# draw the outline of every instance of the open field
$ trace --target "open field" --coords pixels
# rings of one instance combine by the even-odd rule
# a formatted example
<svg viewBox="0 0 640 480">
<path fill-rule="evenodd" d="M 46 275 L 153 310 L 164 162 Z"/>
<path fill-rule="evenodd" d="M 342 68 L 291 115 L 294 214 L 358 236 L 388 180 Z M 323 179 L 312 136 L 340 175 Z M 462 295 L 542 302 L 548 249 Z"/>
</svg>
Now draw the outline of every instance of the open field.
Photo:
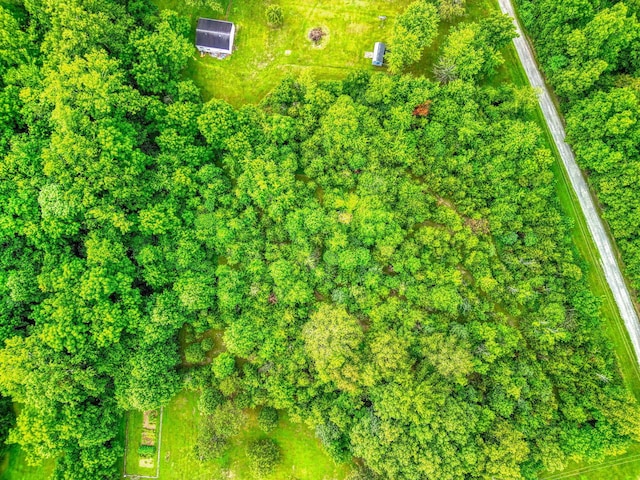
<svg viewBox="0 0 640 480">
<path fill-rule="evenodd" d="M 232 438 L 230 447 L 225 455 L 216 461 L 198 462 L 193 452 L 197 436 L 199 416 L 197 408 L 198 394 L 193 392 L 181 392 L 164 410 L 162 445 L 160 456 L 160 480 L 208 480 L 222 478 L 225 472 L 234 476 L 223 478 L 252 479 L 247 466 L 246 445 L 252 440 L 266 436 L 257 426 L 256 412 L 249 412 L 247 428 L 236 438 Z M 350 470 L 349 465 L 336 465 L 324 451 L 312 431 L 303 425 L 292 422 L 283 414 L 278 427 L 267 436 L 276 440 L 281 447 L 283 456 L 282 462 L 274 473 L 267 478 L 271 480 L 285 480 L 294 474 L 299 480 L 333 479 L 342 480 Z"/>
<path fill-rule="evenodd" d="M 202 90 L 205 99 L 213 97 L 223 98 L 233 104 L 256 103 L 262 98 L 288 73 L 297 74 L 308 72 L 320 80 L 342 79 L 350 71 L 363 68 L 374 69 L 369 59 L 364 58 L 364 52 L 373 50 L 374 42 L 388 40 L 393 19 L 411 0 L 343 0 L 338 2 L 327 0 L 277 0 L 271 3 L 280 5 L 284 13 L 284 23 L 281 28 L 273 29 L 268 26 L 265 19 L 265 8 L 268 3 L 263 0 L 250 0 L 231 3 L 230 7 L 224 0 L 228 15 L 215 14 L 209 10 L 205 9 L 195 11 L 180 0 L 154 0 L 160 8 L 169 8 L 189 17 L 194 29 L 199 16 L 223 17 L 235 23 L 238 29 L 235 43 L 237 50 L 233 55 L 222 61 L 207 56 L 201 57 L 194 51 L 194 56 L 188 65 L 186 73 Z M 328 37 L 320 47 L 314 47 L 307 38 L 308 30 L 321 25 L 328 33 Z M 378 15 L 386 15 L 388 19 L 384 28 L 378 19 Z"/>
<path fill-rule="evenodd" d="M 45 480 L 50 479 L 55 465 L 53 461 L 48 461 L 39 466 L 31 467 L 27 465 L 25 454 L 18 446 L 14 445 L 9 450 L 0 463 L 0 480 Z"/>
</svg>

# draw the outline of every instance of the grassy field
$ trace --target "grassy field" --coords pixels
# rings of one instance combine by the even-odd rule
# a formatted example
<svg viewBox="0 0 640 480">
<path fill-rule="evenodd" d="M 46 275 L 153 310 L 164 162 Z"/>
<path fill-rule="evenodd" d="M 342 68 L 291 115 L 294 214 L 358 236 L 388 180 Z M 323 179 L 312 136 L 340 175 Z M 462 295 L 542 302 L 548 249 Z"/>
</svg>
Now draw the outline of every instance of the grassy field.
<svg viewBox="0 0 640 480">
<path fill-rule="evenodd" d="M 238 437 L 231 440 L 231 445 L 227 453 L 218 460 L 199 463 L 193 452 L 198 430 L 199 414 L 197 408 L 198 394 L 191 392 L 182 392 L 164 409 L 163 430 L 161 446 L 160 480 L 207 480 L 227 478 L 248 479 L 252 478 L 247 466 L 246 447 L 249 441 L 266 436 L 257 426 L 256 415 L 253 411 L 249 412 L 247 427 Z M 298 480 L 342 480 L 350 470 L 350 465 L 336 465 L 324 451 L 312 431 L 302 425 L 291 422 L 284 415 L 278 426 L 269 436 L 277 441 L 283 451 L 283 460 L 276 471 L 265 480 L 287 480 L 293 473 Z"/>
<path fill-rule="evenodd" d="M 640 476 L 640 446 L 635 446 L 626 454 L 619 457 L 612 458 L 600 464 L 572 464 L 566 469 L 561 472 L 553 474 L 540 476 L 540 480 L 637 480 Z"/>
<path fill-rule="evenodd" d="M 48 461 L 39 466 L 31 467 L 27 465 L 25 454 L 18 446 L 14 445 L 9 450 L 0 463 L 0 480 L 45 480 L 50 479 L 55 465 L 54 461 Z"/>
<path fill-rule="evenodd" d="M 216 14 L 207 9 L 195 10 L 185 5 L 182 0 L 154 0 L 160 8 L 170 8 L 189 18 L 194 28 L 199 16 L 223 18 L 236 23 L 237 31 L 235 44 L 238 49 L 228 58 L 222 61 L 206 56 L 201 58 L 194 48 L 194 55 L 189 63 L 186 73 L 202 90 L 205 99 L 213 97 L 223 98 L 233 104 L 256 103 L 262 98 L 288 73 L 310 72 L 315 78 L 322 80 L 344 78 L 349 71 L 362 68 L 375 69 L 371 64 L 371 60 L 364 58 L 364 52 L 373 50 L 374 42 L 388 40 L 394 17 L 406 7 L 410 0 L 274 0 L 270 3 L 263 0 L 243 0 L 226 5 L 228 14 Z M 265 8 L 268 3 L 280 4 L 284 13 L 284 26 L 274 30 L 265 23 Z M 329 36 L 320 48 L 314 47 L 307 38 L 308 30 L 318 26 L 324 27 Z M 384 28 L 378 19 L 378 15 L 386 15 L 388 19 Z"/>
</svg>

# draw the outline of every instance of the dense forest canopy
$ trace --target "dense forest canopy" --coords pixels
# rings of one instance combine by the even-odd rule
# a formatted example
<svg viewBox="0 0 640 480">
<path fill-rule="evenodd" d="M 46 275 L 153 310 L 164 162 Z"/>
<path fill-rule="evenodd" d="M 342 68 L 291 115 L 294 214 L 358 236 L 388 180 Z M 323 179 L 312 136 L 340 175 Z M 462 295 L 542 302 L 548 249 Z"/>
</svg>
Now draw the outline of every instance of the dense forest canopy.
<svg viewBox="0 0 640 480">
<path fill-rule="evenodd" d="M 233 107 L 218 99 L 203 104 L 197 89 L 180 75 L 191 53 L 188 21 L 169 11 L 158 12 L 145 0 L 25 0 L 24 5 L 0 8 L 1 131 L 0 201 L 0 393 L 22 406 L 8 441 L 19 444 L 32 460 L 56 458 L 56 479 L 111 479 L 123 450 L 116 438 L 122 411 L 162 406 L 183 387 L 201 390 L 199 410 L 210 416 L 198 445 L 200 459 L 218 454 L 240 426 L 243 409 L 258 406 L 287 410 L 292 419 L 309 423 L 335 459 L 361 458 L 373 479 L 533 478 L 540 469 L 560 469 L 571 459 L 597 459 L 620 452 L 640 436 L 640 408 L 621 382 L 611 349 L 602 332 L 597 299 L 587 290 L 583 267 L 569 241 L 569 227 L 554 197 L 552 159 L 535 124 L 527 120 L 536 100 L 528 89 L 479 87 L 475 82 L 502 61 L 496 49 L 514 35 L 512 24 L 499 15 L 483 24 L 465 23 L 453 30 L 444 48 L 448 63 L 470 67 L 464 59 L 489 58 L 494 63 L 456 74 L 443 84 L 406 76 L 355 74 L 343 82 L 317 83 L 306 77 L 287 79 L 258 106 Z M 179 351 L 178 332 L 190 343 L 208 329 L 222 330 L 226 352 L 200 367 L 197 349 Z M 278 454 L 267 444 L 254 446 L 274 457 Z"/>
<path fill-rule="evenodd" d="M 536 49 L 549 80 L 562 101 L 561 105 L 566 115 L 568 136 L 582 168 L 586 170 L 603 206 L 604 214 L 621 251 L 628 275 L 637 293 L 640 288 L 640 194 L 640 24 L 637 18 L 640 6 L 637 0 L 614 1 L 598 0 L 564 2 L 517 0 L 521 7 L 521 15 L 535 42 Z"/>
</svg>

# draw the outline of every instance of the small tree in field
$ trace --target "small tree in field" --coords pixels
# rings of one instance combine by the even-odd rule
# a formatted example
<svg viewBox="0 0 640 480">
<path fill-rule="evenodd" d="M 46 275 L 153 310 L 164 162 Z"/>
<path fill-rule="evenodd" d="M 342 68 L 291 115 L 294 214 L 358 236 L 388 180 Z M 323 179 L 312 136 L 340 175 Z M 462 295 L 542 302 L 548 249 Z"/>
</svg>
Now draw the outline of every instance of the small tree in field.
<svg viewBox="0 0 640 480">
<path fill-rule="evenodd" d="M 258 422 L 259 426 L 263 431 L 267 433 L 271 431 L 276 428 L 278 423 L 279 417 L 277 410 L 273 407 L 265 406 L 260 411 L 258 415 Z"/>
<path fill-rule="evenodd" d="M 184 0 L 184 3 L 189 6 L 195 8 L 205 8 L 207 7 L 217 13 L 222 13 L 223 9 L 218 0 Z"/>
<path fill-rule="evenodd" d="M 267 7 L 266 12 L 266 16 L 268 24 L 273 27 L 279 27 L 283 24 L 284 20 L 284 16 L 281 6 L 272 4 Z"/>
<path fill-rule="evenodd" d="M 458 78 L 456 65 L 450 60 L 446 58 L 440 58 L 434 67 L 434 74 L 436 79 L 441 83 L 445 84 L 450 82 Z"/>
<path fill-rule="evenodd" d="M 261 478 L 270 474 L 275 468 L 280 461 L 281 457 L 280 449 L 278 445 L 274 440 L 267 438 L 254 441 L 249 444 L 247 453 L 250 463 L 250 468 L 256 477 Z"/>
<path fill-rule="evenodd" d="M 456 17 L 460 17 L 465 15 L 465 8 L 466 0 L 439 0 L 438 8 L 438 12 L 442 20 L 449 21 Z"/>
<path fill-rule="evenodd" d="M 397 18 L 391 39 L 388 57 L 389 70 L 393 73 L 398 73 L 408 66 L 420 60 L 424 49 L 432 43 L 438 32 L 439 17 L 437 8 L 426 0 L 416 0 L 408 6 L 404 12 Z"/>
</svg>

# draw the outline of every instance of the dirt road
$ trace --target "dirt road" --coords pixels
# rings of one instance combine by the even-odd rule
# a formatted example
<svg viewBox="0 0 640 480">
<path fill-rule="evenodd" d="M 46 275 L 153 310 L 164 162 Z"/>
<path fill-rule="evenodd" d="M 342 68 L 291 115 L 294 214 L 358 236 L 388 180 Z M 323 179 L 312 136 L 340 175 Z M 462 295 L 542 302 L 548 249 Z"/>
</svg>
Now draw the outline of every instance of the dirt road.
<svg viewBox="0 0 640 480">
<path fill-rule="evenodd" d="M 513 17 L 519 37 L 514 42 L 518 55 L 532 86 L 540 91 L 539 102 L 545 119 L 561 157 L 565 169 L 568 174 L 572 187 L 576 194 L 591 235 L 599 252 L 604 273 L 628 332 L 636 355 L 636 360 L 640 359 L 640 322 L 631 297 L 618 264 L 612 243 L 607 234 L 592 197 L 585 179 L 576 162 L 573 152 L 565 140 L 566 135 L 560 115 L 551 98 L 535 59 L 530 45 L 522 34 L 519 23 L 515 18 L 514 7 L 511 0 L 499 0 L 501 10 Z"/>
</svg>

